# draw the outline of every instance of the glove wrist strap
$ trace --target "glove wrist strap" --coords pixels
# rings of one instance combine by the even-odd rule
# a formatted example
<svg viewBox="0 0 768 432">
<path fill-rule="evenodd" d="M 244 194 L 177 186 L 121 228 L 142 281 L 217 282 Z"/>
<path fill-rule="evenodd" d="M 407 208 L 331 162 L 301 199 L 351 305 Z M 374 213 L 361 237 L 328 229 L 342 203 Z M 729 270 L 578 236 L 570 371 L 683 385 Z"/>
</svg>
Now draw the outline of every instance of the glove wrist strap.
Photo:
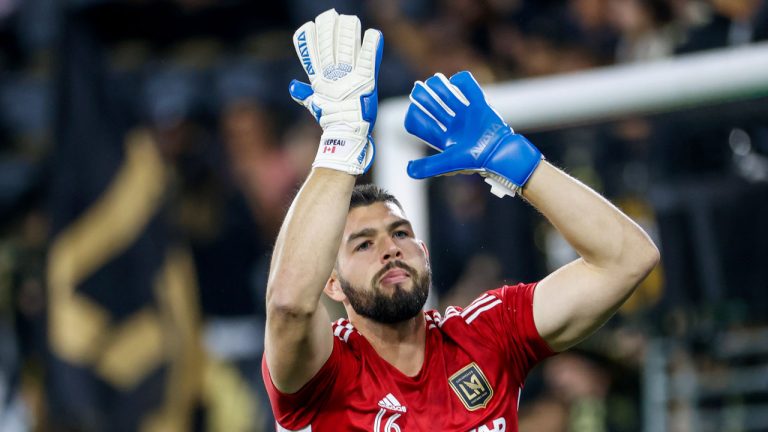
<svg viewBox="0 0 768 432">
<path fill-rule="evenodd" d="M 520 188 L 516 185 L 503 177 L 493 173 L 484 173 L 483 176 L 485 182 L 491 186 L 491 193 L 499 198 L 503 198 L 508 195 L 514 197 Z"/>
<path fill-rule="evenodd" d="M 488 170 L 500 175 L 519 187 L 523 187 L 539 164 L 543 157 L 540 151 L 522 135 L 518 134 L 511 134 L 504 137 L 497 148 L 489 158 L 486 164 Z"/>
<path fill-rule="evenodd" d="M 374 149 L 373 142 L 367 137 L 363 137 L 351 132 L 344 132 L 336 130 L 323 133 L 317 153 L 312 166 L 332 169 L 348 173 L 354 175 L 360 175 L 366 172 L 372 161 L 374 154 Z"/>
</svg>

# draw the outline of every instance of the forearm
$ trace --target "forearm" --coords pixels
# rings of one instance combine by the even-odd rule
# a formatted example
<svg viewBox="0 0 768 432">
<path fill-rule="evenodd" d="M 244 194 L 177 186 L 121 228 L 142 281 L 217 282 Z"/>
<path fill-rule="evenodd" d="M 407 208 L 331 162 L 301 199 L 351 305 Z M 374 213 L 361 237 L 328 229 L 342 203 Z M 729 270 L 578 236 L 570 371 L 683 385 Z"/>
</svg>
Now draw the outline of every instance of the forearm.
<svg viewBox="0 0 768 432">
<path fill-rule="evenodd" d="M 333 269 L 347 215 L 351 193 L 355 182 L 354 176 L 338 171 L 321 168 L 317 168 L 312 171 L 291 205 L 277 238 L 273 253 L 267 289 L 267 303 L 276 307 L 295 309 L 299 311 L 310 312 L 317 308 L 322 290 Z"/>
<path fill-rule="evenodd" d="M 538 284 L 534 297 L 534 320 L 540 334 L 554 350 L 561 351 L 573 345 L 592 333 L 608 319 L 631 294 L 636 286 L 658 262 L 660 254 L 645 232 L 623 213 L 594 191 L 543 160 L 521 192 L 523 197 L 542 212 L 582 258 L 551 273 Z"/>
<path fill-rule="evenodd" d="M 629 218 L 609 202 L 587 186 L 543 160 L 522 190 L 522 196 L 543 214 L 587 263 L 597 268 L 607 270 L 616 269 L 626 272 L 636 268 L 645 273 L 648 266 L 652 266 L 658 259 L 658 251 L 644 231 Z"/>
</svg>

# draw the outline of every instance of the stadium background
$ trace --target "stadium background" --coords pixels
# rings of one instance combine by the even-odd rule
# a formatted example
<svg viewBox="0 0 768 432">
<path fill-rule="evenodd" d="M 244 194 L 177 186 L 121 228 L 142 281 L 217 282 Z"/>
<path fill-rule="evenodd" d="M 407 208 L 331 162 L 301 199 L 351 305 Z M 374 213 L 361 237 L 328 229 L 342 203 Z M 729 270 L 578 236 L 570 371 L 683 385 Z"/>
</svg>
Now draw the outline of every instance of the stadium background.
<svg viewBox="0 0 768 432">
<path fill-rule="evenodd" d="M 650 62 L 706 50 L 723 50 L 768 39 L 768 2 L 755 0 L 368 0 L 259 2 L 239 0 L 0 0 L 0 415 L 0 431 L 271 431 L 269 409 L 260 383 L 265 281 L 271 243 L 288 204 L 311 164 L 320 130 L 287 95 L 287 82 L 303 75 L 291 46 L 292 29 L 329 7 L 361 16 L 363 26 L 383 29 L 386 49 L 379 84 L 382 100 L 406 95 L 415 79 L 469 68 L 482 83 L 511 82 L 621 64 Z M 521 431 L 766 431 L 768 422 L 768 87 L 720 103 L 523 131 L 553 161 L 609 197 L 649 231 L 661 249 L 663 260 L 615 319 L 582 345 L 539 366 L 529 379 L 521 403 Z M 465 304 L 480 291 L 504 283 L 534 280 L 572 257 L 572 251 L 530 207 L 513 199 L 497 200 L 477 177 L 454 176 L 428 182 L 428 222 L 437 304 Z"/>
</svg>

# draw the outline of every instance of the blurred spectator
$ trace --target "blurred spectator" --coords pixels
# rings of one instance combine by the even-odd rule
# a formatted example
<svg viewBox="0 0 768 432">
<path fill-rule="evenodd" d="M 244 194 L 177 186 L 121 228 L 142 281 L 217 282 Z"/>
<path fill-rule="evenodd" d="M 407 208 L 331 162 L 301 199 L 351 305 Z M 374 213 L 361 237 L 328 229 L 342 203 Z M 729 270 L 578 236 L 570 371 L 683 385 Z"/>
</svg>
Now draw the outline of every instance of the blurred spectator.
<svg viewBox="0 0 768 432">
<path fill-rule="evenodd" d="M 763 0 L 710 0 L 712 13 L 708 21 L 690 31 L 687 41 L 679 47 L 678 52 L 683 53 L 744 44 L 749 42 L 760 41 L 768 39 L 768 3 Z"/>
<path fill-rule="evenodd" d="M 576 30 L 574 35 L 577 39 L 576 44 L 582 46 L 590 52 L 595 58 L 597 65 L 604 65 L 612 63 L 615 58 L 615 49 L 619 35 L 611 22 L 610 0 L 572 0 L 567 2 L 568 15 L 574 23 Z"/>
<path fill-rule="evenodd" d="M 536 389 L 537 397 L 531 402 L 526 402 L 521 405 L 520 418 L 520 430 L 552 432 L 626 432 L 642 430 L 639 422 L 640 412 L 636 409 L 638 402 L 639 370 L 614 364 L 600 356 L 576 351 L 561 354 L 547 362 L 535 373 L 536 377 L 540 374 L 542 388 Z"/>
<path fill-rule="evenodd" d="M 222 127 L 226 156 L 235 183 L 246 195 L 255 218 L 263 227 L 266 238 L 273 238 L 276 234 L 289 202 L 286 200 L 291 197 L 300 180 L 295 167 L 282 149 L 278 148 L 276 133 L 273 129 L 274 121 L 266 109 L 255 103 L 242 101 L 230 104 L 224 111 L 222 117 Z"/>
<path fill-rule="evenodd" d="M 610 20 L 620 34 L 616 55 L 616 61 L 621 62 L 630 62 L 654 60 L 672 55 L 680 37 L 680 30 L 674 26 L 674 15 L 668 0 L 609 0 L 608 4 Z"/>
<path fill-rule="evenodd" d="M 487 44 L 486 38 L 488 11 L 486 2 L 444 0 L 437 12 L 421 19 L 415 20 L 403 15 L 401 8 L 392 3 L 381 1 L 375 1 L 371 9 L 373 17 L 386 36 L 387 46 L 393 46 L 396 56 L 402 56 L 408 69 L 413 70 L 417 79 L 440 71 L 449 76 L 463 69 L 471 69 L 479 81 L 490 81 L 494 77 L 481 51 Z"/>
</svg>

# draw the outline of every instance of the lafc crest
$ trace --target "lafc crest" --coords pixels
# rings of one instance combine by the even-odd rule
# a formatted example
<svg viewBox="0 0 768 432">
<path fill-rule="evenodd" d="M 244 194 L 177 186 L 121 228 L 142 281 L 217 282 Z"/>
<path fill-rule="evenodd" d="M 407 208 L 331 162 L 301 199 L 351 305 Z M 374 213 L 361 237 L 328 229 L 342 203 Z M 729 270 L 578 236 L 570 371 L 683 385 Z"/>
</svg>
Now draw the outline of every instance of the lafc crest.
<svg viewBox="0 0 768 432">
<path fill-rule="evenodd" d="M 493 390 L 487 380 L 482 371 L 476 363 L 472 362 L 451 376 L 449 379 L 450 386 L 468 410 L 473 411 L 487 406 L 493 395 Z"/>
</svg>

